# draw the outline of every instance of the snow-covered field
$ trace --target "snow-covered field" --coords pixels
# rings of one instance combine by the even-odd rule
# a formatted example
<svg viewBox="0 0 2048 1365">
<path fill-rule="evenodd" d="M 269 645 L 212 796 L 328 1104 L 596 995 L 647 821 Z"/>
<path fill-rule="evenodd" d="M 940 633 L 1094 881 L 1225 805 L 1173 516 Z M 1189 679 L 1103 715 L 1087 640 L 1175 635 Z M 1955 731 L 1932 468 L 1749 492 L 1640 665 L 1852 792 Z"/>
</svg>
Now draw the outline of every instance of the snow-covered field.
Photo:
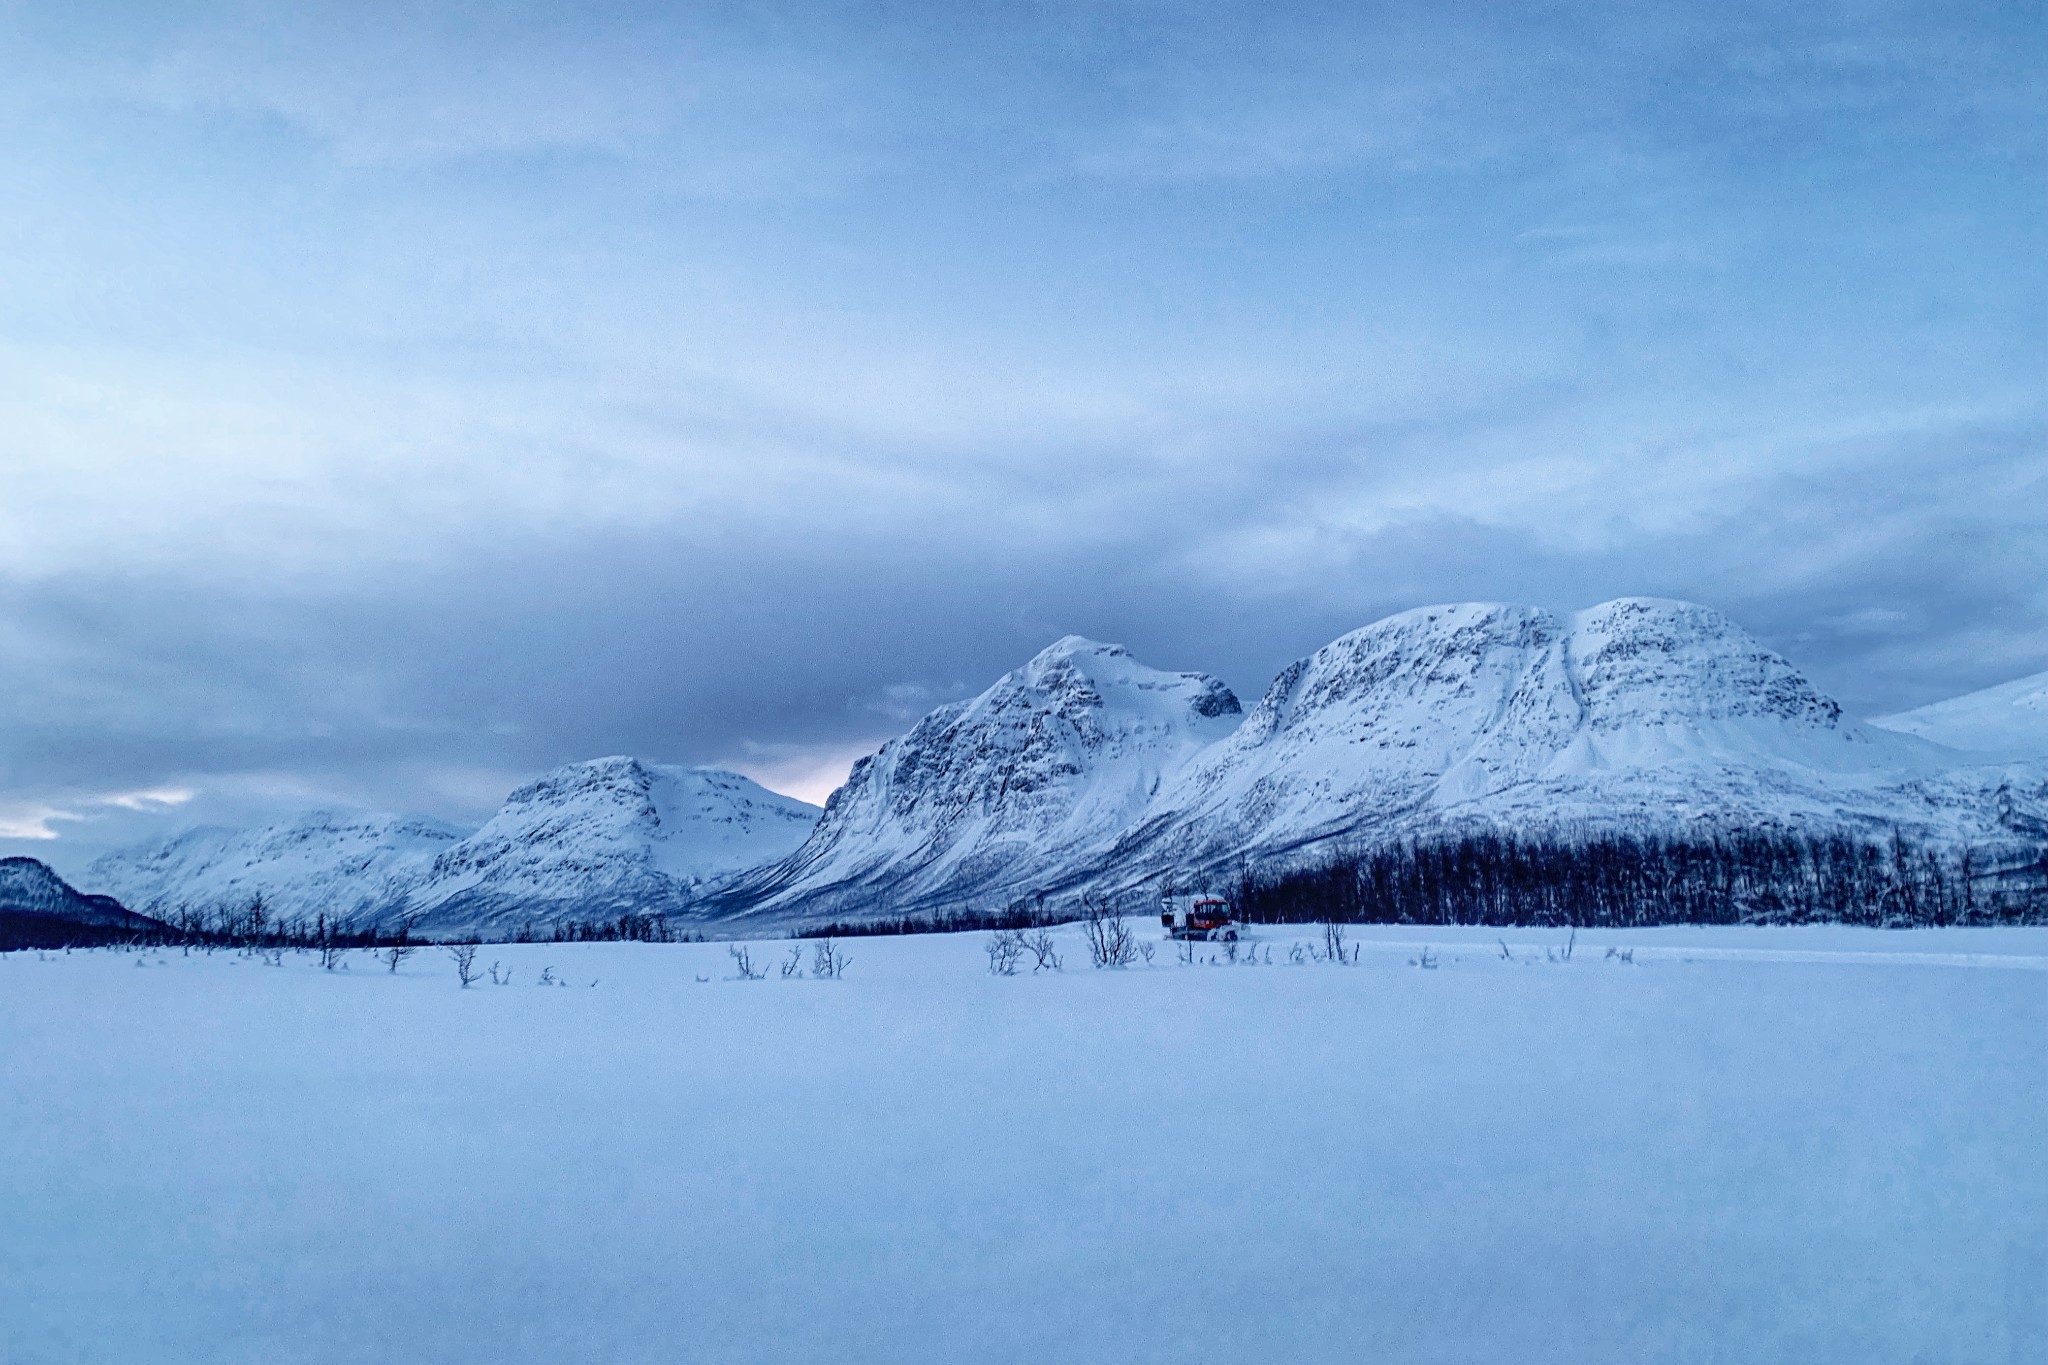
<svg viewBox="0 0 2048 1365">
<path fill-rule="evenodd" d="M 1659 930 L 1580 935 L 1572 961 L 1553 961 L 1560 934 L 1486 931 L 1359 930 L 1356 966 L 1287 964 L 1315 930 L 1262 930 L 1274 964 L 1181 967 L 1164 945 L 1151 966 L 1093 972 L 1070 936 L 1063 973 L 989 976 L 982 935 L 852 941 L 844 980 L 737 980 L 724 944 L 485 947 L 513 982 L 459 990 L 446 955 L 424 952 L 391 975 L 362 955 L 327 973 L 313 959 L 98 952 L 0 957 L 0 1362 L 87 1362 L 1139 1362 L 2037 1362 L 2048 1346 L 2048 931 Z M 1412 966 L 1426 937 L 1439 966 Z"/>
</svg>

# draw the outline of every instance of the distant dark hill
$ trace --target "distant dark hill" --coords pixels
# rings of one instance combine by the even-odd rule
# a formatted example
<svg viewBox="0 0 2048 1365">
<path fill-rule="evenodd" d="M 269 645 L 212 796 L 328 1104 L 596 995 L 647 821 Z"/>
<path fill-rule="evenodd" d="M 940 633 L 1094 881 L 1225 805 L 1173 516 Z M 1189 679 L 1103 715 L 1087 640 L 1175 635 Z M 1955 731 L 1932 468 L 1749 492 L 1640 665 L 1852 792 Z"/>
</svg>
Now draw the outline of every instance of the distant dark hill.
<svg viewBox="0 0 2048 1365">
<path fill-rule="evenodd" d="M 0 858 L 0 951 L 40 947 L 87 946 L 131 938 L 139 934 L 168 934 L 172 932 L 164 923 L 129 911 L 110 896 L 80 894 L 40 860 L 24 857 Z"/>
</svg>

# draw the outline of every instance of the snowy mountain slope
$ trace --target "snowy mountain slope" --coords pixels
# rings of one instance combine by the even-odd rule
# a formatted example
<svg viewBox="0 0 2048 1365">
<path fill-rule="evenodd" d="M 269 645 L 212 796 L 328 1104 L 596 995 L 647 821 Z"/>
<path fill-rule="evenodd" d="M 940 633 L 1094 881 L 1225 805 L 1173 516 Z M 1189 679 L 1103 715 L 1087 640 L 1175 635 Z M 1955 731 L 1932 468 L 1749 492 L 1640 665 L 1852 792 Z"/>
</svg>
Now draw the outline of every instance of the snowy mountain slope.
<svg viewBox="0 0 2048 1365">
<path fill-rule="evenodd" d="M 736 882 L 725 905 L 767 916 L 913 910 L 930 904 L 989 903 L 1046 890 L 1064 869 L 1092 865 L 1110 840 L 1139 816 L 1160 786 L 1191 757 L 1231 732 L 1242 714 L 1238 699 L 1219 680 L 1197 673 L 1162 672 L 1137 662 L 1124 648 L 1068 635 L 973 699 L 936 709 L 907 734 L 856 764 L 846 784 L 833 794 L 814 834 L 787 862 Z"/>
<path fill-rule="evenodd" d="M 163 918 L 244 910 L 259 896 L 275 917 L 365 922 L 401 914 L 410 887 L 438 853 L 464 837 L 463 829 L 421 817 L 389 814 L 348 814 L 316 809 L 272 825 L 246 829 L 201 827 L 158 842 L 105 854 L 89 867 L 86 884 L 104 889 L 141 911 Z"/>
<path fill-rule="evenodd" d="M 1957 749 L 2015 759 L 2048 758 L 2048 671 L 1911 710 L 1876 718 L 1870 724 L 1889 730 L 1912 735 Z"/>
<path fill-rule="evenodd" d="M 477 832 L 440 851 L 408 890 L 406 903 L 424 932 L 485 931 L 564 919 L 591 920 L 625 914 L 680 913 L 721 877 L 785 857 L 808 837 L 821 812 L 814 806 L 770 791 L 737 774 L 710 768 L 665 766 L 617 756 L 566 765 L 513 792 L 499 812 Z"/>
<path fill-rule="evenodd" d="M 1681 832 L 1761 827 L 1985 842 L 2036 840 L 2048 827 L 2048 765 L 1985 765 L 1920 738 L 1853 724 L 1792 665 L 1711 609 L 1677 601 L 1628 597 L 1570 615 L 1505 604 L 1461 604 L 1408 611 L 1349 634 L 1286 669 L 1242 722 L 1226 688 L 1197 674 L 1156 674 L 1114 647 L 1064 639 L 972 701 L 942 708 L 855 769 L 805 847 L 780 866 L 736 879 L 718 898 L 717 912 L 764 920 L 996 907 L 1015 899 L 1137 888 L 1325 857 L 1370 842 L 1472 828 Z"/>
<path fill-rule="evenodd" d="M 119 939 L 139 932 L 162 931 L 167 927 L 154 920 L 130 912 L 109 896 L 81 894 L 38 859 L 23 857 L 0 858 L 0 951 L 37 947 L 88 945 Z"/>
<path fill-rule="evenodd" d="M 253 831 L 204 830 L 99 860 L 87 881 L 152 914 L 244 907 L 259 892 L 276 914 L 360 922 L 417 916 L 423 933 L 502 935 L 633 912 L 761 924 L 976 908 L 1092 890 L 1140 897 L 1163 881 L 1226 880 L 1245 869 L 1311 862 L 1377 842 L 1463 830 L 1689 832 L 1768 828 L 1975 844 L 1991 858 L 2037 859 L 2048 838 L 2048 758 L 1995 762 L 1996 748 L 1965 754 L 1905 730 L 1955 738 L 1977 716 L 1976 734 L 2026 732 L 2039 678 L 1865 726 L 1853 723 L 1791 665 L 1713 610 L 1687 603 L 1629 597 L 1573 614 L 1483 602 L 1415 609 L 1347 634 L 1283 671 L 1248 715 L 1219 680 L 1146 668 L 1120 647 L 1067 636 L 971 700 L 942 707 L 858 765 L 822 812 L 728 773 L 614 757 L 564 766 L 518 791 L 475 833 L 406 817 L 316 815 Z"/>
<path fill-rule="evenodd" d="M 1347 635 L 1283 672 L 1237 733 L 1191 763 L 1117 852 L 1140 869 L 1251 860 L 1462 826 L 1663 830 L 1771 826 L 1873 832 L 1899 828 L 1927 837 L 1998 837 L 1998 820 L 1984 799 L 1988 778 L 1952 776 L 1967 758 L 1915 738 L 1852 724 L 1792 666 L 1710 608 L 1659 599 L 1629 598 L 1564 617 L 1529 607 L 1471 604 L 1408 611 Z"/>
<path fill-rule="evenodd" d="M 474 833 L 421 817 L 313 812 L 282 823 L 248 830 L 202 828 L 140 848 L 109 853 L 91 865 L 88 882 L 160 917 L 243 909 L 259 894 L 273 916 L 361 924 L 415 919 L 422 933 L 508 932 L 527 924 L 679 911 L 715 879 L 785 856 L 803 842 L 817 818 L 818 808 L 768 791 L 738 775 L 715 769 L 672 767 L 615 757 L 566 765 L 513 792 L 493 819 Z"/>
</svg>

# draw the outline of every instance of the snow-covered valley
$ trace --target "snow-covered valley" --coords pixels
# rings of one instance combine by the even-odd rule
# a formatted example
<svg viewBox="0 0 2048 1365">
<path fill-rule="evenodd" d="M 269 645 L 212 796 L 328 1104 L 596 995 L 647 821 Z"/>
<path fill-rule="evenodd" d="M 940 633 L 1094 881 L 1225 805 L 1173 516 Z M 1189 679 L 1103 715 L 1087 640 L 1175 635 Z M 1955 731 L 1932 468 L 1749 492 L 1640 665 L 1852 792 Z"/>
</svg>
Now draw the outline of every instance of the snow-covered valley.
<svg viewBox="0 0 2048 1365">
<path fill-rule="evenodd" d="M 444 952 L 421 952 L 392 973 L 362 953 L 325 972 L 312 955 L 106 951 L 0 955 L 0 1359 L 11 1365 L 464 1362 L 1058 1362 L 1209 1361 L 1535 1363 L 2021 1361 L 2048 1355 L 2048 1166 L 2048 930 L 1667 929 L 1577 936 L 1518 930 L 1352 930 L 1358 963 L 1288 965 L 1309 927 L 1258 931 L 1273 964 L 1180 966 L 1170 944 L 1128 971 L 1094 971 L 1069 930 L 1064 971 L 991 977 L 981 934 L 854 940 L 842 979 L 779 976 L 788 943 L 749 944 L 767 979 L 738 980 L 726 944 L 486 946 L 480 961 L 510 979 L 461 989 Z"/>
</svg>

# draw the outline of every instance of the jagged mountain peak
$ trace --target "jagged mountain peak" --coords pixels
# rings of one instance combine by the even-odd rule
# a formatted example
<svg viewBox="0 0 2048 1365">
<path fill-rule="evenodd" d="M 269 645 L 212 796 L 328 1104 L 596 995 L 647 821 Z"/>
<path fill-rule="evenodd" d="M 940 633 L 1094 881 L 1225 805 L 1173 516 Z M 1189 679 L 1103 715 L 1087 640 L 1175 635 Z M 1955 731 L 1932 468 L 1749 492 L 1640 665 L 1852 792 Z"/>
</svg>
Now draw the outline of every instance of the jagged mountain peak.
<svg viewBox="0 0 2048 1365">
<path fill-rule="evenodd" d="M 1130 652 L 1124 645 L 1097 641 L 1081 635 L 1070 633 L 1059 638 L 1038 652 L 1025 667 L 1030 668 L 1077 656 L 1130 657 Z"/>
<path fill-rule="evenodd" d="M 1058 640 L 975 697 L 936 709 L 902 736 L 856 764 L 803 849 L 755 881 L 756 900 L 842 901 L 862 896 L 908 906 L 933 889 L 970 887 L 998 896 L 1031 886 L 1038 871 L 1081 845 L 1113 838 L 1178 766 L 1235 728 L 1243 709 L 1231 689 L 1207 674 L 1151 669 L 1123 647 L 1071 635 Z"/>
</svg>

